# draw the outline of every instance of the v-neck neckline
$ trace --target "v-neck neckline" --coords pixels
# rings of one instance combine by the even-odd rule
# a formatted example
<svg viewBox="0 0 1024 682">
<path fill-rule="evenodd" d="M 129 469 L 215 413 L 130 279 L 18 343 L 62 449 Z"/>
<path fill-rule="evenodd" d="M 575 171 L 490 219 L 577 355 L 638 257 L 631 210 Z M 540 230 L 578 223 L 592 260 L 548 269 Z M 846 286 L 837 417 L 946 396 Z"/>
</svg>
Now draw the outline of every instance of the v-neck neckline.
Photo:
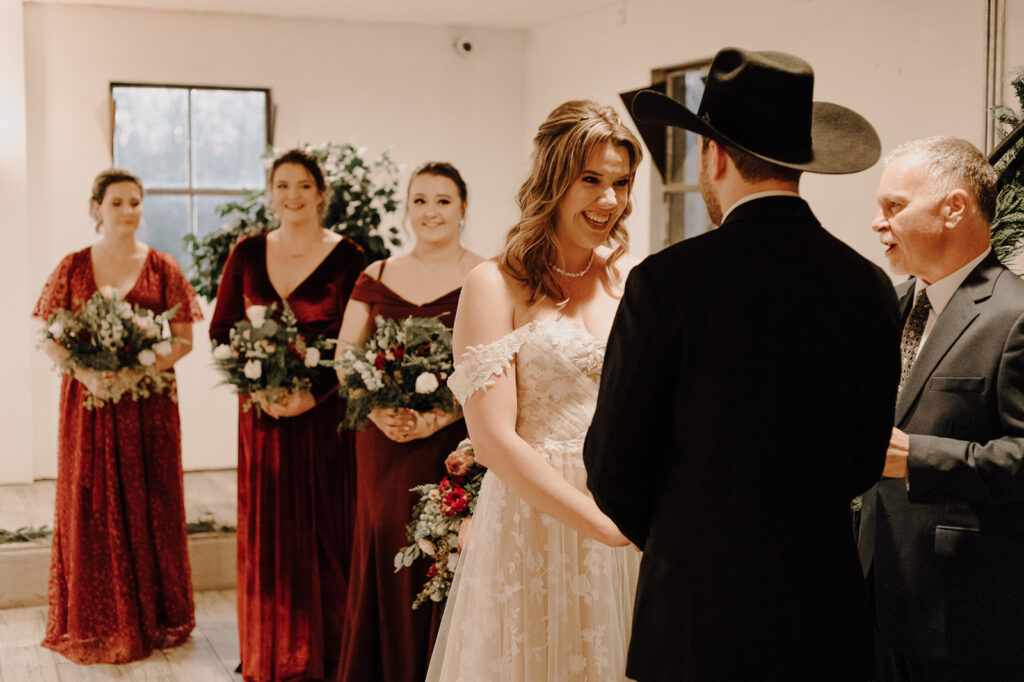
<svg viewBox="0 0 1024 682">
<path fill-rule="evenodd" d="M 374 279 L 371 277 L 370 279 L 386 289 L 389 292 L 406 303 L 417 308 L 423 308 L 437 303 L 457 292 L 461 290 L 461 286 L 455 288 L 429 301 L 422 303 L 416 303 L 403 296 L 379 279 Z"/>
<path fill-rule="evenodd" d="M 284 302 L 288 301 L 298 290 L 318 272 L 332 255 L 339 245 L 344 242 L 344 238 L 338 241 L 317 264 L 286 296 L 281 294 L 274 284 L 269 274 L 269 268 L 267 260 L 268 250 L 267 234 L 264 234 L 262 239 L 264 251 L 262 255 L 262 261 L 264 268 L 264 275 L 270 288 L 278 299 Z"/>
<path fill-rule="evenodd" d="M 137 276 L 129 289 L 121 294 L 122 299 L 127 300 L 130 294 L 134 292 L 139 285 L 147 268 L 153 249 L 147 245 L 147 249 L 142 266 Z M 91 279 L 96 291 L 101 291 L 102 287 L 98 284 L 93 256 L 93 246 L 89 247 L 88 259 L 90 270 Z M 113 290 L 117 287 L 111 287 Z"/>
</svg>

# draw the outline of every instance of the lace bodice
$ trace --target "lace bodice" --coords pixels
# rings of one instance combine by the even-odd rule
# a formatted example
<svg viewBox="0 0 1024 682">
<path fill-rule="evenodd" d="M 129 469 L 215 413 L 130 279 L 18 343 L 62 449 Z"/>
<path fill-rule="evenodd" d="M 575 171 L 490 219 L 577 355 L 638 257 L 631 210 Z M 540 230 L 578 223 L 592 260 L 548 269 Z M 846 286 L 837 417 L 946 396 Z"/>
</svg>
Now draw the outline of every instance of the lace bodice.
<svg viewBox="0 0 1024 682">
<path fill-rule="evenodd" d="M 594 411 L 606 343 L 596 340 L 582 325 L 566 320 L 544 319 L 533 321 L 491 343 L 469 348 L 447 384 L 462 404 L 478 390 L 485 390 L 494 384 L 499 376 L 510 369 L 515 359 L 518 406 L 517 433 L 533 445 L 545 441 L 566 441 L 584 437 Z"/>
</svg>

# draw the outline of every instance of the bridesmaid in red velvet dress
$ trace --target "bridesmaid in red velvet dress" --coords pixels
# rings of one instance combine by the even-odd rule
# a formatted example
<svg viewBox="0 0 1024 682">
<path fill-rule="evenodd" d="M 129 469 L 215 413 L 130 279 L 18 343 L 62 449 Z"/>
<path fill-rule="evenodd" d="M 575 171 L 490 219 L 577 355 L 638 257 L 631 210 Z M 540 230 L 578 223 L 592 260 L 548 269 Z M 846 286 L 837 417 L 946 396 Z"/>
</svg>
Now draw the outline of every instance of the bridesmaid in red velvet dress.
<svg viewBox="0 0 1024 682">
<path fill-rule="evenodd" d="M 366 429 L 356 433 L 357 487 L 356 519 L 346 621 L 338 679 L 344 682 L 418 682 L 423 680 L 440 617 L 436 605 L 425 605 L 413 612 L 411 605 L 426 579 L 427 562 L 419 562 L 410 569 L 394 572 L 394 555 L 407 542 L 405 530 L 415 499 L 411 487 L 439 480 L 445 473 L 444 460 L 467 433 L 461 416 L 435 411 L 427 413 L 377 408 L 371 414 Z M 457 170 L 450 163 L 427 163 L 414 171 L 408 189 L 407 212 L 416 240 L 411 252 L 369 266 L 357 281 L 341 330 L 339 347 L 364 341 L 374 330 L 374 317 L 396 318 L 440 316 L 448 327 L 453 323 L 461 287 L 468 272 L 483 259 L 461 246 L 459 238 L 467 204 L 467 187 Z"/>
<path fill-rule="evenodd" d="M 262 394 L 251 395 L 263 411 L 240 409 L 248 398 L 240 395 L 239 423 L 237 589 L 241 671 L 246 681 L 319 680 L 334 675 L 345 609 L 354 491 L 354 469 L 350 434 L 339 434 L 338 425 L 345 412 L 335 373 L 326 367 L 310 392 L 291 393 L 270 405 Z M 244 317 L 247 306 L 276 304 L 287 301 L 297 317 L 300 329 L 307 338 L 337 336 L 352 287 L 365 262 L 361 249 L 351 241 L 320 226 L 327 187 L 315 157 L 295 149 L 274 160 L 268 185 L 272 206 L 282 225 L 270 233 L 241 240 L 234 248 L 224 268 L 209 334 L 218 343 L 226 343 L 233 325 Z"/>
<path fill-rule="evenodd" d="M 89 411 L 82 407 L 87 392 L 112 399 L 141 377 L 128 369 L 117 373 L 76 370 L 73 376 L 63 375 L 61 389 L 56 510 L 49 583 L 47 629 L 42 645 L 77 663 L 122 663 L 147 657 L 152 651 L 182 644 L 195 626 L 184 514 L 179 413 L 176 403 L 165 393 L 136 401 L 126 398 Z M 101 236 L 95 245 L 65 257 L 48 280 L 32 314 L 44 321 L 55 308 L 77 309 L 101 287 L 112 287 L 125 294 L 125 301 L 161 313 L 180 303 L 180 307 L 169 327 L 176 338 L 170 353 L 157 358 L 157 367 L 168 370 L 190 350 L 191 324 L 202 316 L 194 293 L 173 257 L 150 248 L 134 238 L 142 214 L 143 190 L 139 178 L 125 171 L 109 169 L 95 179 L 90 206 Z M 66 356 L 66 351 L 51 341 L 43 348 L 55 362 Z"/>
</svg>

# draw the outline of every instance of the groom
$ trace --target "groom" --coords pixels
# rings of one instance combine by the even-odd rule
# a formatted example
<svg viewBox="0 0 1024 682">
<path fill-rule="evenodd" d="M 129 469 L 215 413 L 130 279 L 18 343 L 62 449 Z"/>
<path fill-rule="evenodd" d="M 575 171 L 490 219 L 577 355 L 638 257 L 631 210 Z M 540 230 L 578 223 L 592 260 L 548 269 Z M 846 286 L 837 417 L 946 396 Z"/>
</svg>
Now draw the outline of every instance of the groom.
<svg viewBox="0 0 1024 682">
<path fill-rule="evenodd" d="M 883 468 L 899 371 L 897 304 L 888 276 L 823 229 L 797 191 L 800 172 L 853 173 L 871 166 L 879 157 L 879 141 L 868 121 L 840 105 L 812 101 L 813 73 L 807 62 L 788 54 L 725 49 L 715 56 L 697 114 L 659 93 L 641 92 L 632 104 L 637 119 L 691 130 L 700 134 L 699 179 L 710 217 L 720 228 L 653 254 L 631 271 L 609 340 L 597 407 L 584 449 L 589 487 L 599 505 L 643 552 L 626 673 L 639 681 L 863 681 L 873 677 L 872 636 L 867 596 L 850 525 L 850 500 L 876 482 Z"/>
</svg>

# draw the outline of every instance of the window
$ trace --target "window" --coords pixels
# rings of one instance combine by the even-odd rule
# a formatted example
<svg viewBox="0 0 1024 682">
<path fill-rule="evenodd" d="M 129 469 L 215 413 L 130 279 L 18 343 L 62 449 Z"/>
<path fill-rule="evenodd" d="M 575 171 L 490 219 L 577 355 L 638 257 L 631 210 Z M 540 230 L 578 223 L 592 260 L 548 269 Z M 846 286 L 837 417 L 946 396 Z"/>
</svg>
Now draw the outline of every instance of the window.
<svg viewBox="0 0 1024 682">
<path fill-rule="evenodd" d="M 112 153 L 114 166 L 131 171 L 142 179 L 146 192 L 143 223 L 138 238 L 156 249 L 172 254 L 186 270 L 191 265 L 183 244 L 185 234 L 203 235 L 219 227 L 220 220 L 214 209 L 218 205 L 265 186 L 265 172 L 262 157 L 270 142 L 270 90 L 112 83 L 111 88 L 113 115 Z"/>
<path fill-rule="evenodd" d="M 665 246 L 708 231 L 711 227 L 698 182 L 698 162 L 697 133 L 669 126 L 666 131 L 664 174 L 661 190 L 664 222 L 663 237 Z M 664 80 L 668 96 L 683 104 L 692 111 L 696 112 L 700 103 L 707 77 L 709 63 L 703 62 L 697 65 L 689 65 L 652 73 L 652 81 Z"/>
</svg>

